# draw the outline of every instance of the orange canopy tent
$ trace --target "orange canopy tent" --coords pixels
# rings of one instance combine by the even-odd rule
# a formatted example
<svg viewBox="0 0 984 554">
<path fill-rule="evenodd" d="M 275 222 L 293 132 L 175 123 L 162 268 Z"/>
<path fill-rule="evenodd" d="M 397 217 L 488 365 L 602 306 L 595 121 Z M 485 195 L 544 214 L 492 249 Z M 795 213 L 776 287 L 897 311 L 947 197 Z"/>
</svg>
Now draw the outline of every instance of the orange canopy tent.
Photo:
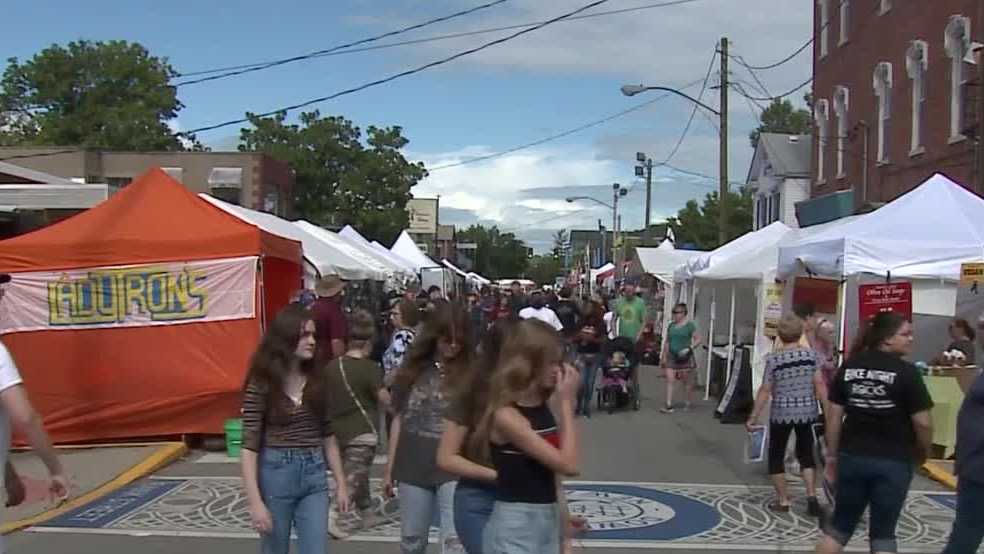
<svg viewBox="0 0 984 554">
<path fill-rule="evenodd" d="M 292 292 L 301 286 L 302 252 L 299 242 L 273 235 L 232 216 L 197 197 L 164 172 L 156 167 L 98 206 L 50 227 L 0 242 L 0 272 L 12 273 L 16 287 L 18 275 L 40 272 L 256 257 L 257 275 L 253 318 L 157 325 L 31 330 L 4 334 L 2 341 L 10 349 L 21 371 L 27 389 L 49 432 L 58 443 L 221 432 L 224 420 L 238 413 L 241 387 L 250 356 L 258 343 L 265 314 L 272 314 L 287 303 Z"/>
</svg>

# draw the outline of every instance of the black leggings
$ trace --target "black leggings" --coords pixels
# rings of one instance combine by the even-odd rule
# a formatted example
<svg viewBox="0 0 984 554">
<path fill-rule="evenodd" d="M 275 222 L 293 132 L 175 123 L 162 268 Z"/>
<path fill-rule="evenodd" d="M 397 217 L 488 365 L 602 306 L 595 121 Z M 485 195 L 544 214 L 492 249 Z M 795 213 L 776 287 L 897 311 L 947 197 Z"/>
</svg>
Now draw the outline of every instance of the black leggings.
<svg viewBox="0 0 984 554">
<path fill-rule="evenodd" d="M 813 454 L 813 446 L 812 423 L 797 424 L 783 423 L 771 423 L 769 429 L 769 442 L 768 469 L 771 476 L 785 473 L 785 454 L 790 435 L 795 431 L 796 438 L 795 453 L 802 469 L 812 469 L 815 465 Z"/>
</svg>

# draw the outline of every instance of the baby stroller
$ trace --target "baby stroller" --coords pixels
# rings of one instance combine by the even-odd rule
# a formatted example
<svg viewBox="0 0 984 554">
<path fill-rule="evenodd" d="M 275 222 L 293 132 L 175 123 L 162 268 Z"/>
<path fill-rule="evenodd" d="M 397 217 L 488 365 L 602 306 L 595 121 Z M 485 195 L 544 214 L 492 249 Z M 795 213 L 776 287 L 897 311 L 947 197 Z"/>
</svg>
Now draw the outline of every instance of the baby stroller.
<svg viewBox="0 0 984 554">
<path fill-rule="evenodd" d="M 605 410 L 610 414 L 617 410 L 631 405 L 636 412 L 641 408 L 638 375 L 638 359 L 632 341 L 624 337 L 620 337 L 607 342 L 603 349 L 600 364 L 600 383 L 597 395 L 597 405 L 599 410 Z"/>
</svg>

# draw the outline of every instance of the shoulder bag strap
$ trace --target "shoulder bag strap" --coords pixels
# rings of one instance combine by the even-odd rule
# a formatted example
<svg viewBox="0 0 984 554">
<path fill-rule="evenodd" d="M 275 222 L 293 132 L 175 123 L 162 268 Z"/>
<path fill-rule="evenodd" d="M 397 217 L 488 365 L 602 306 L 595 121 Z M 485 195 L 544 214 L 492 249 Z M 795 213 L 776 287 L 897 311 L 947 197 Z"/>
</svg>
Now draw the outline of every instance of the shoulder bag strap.
<svg viewBox="0 0 984 554">
<path fill-rule="evenodd" d="M 374 424 L 358 398 L 351 387 L 347 377 L 343 362 L 344 356 L 339 358 L 339 370 L 344 384 L 353 401 L 356 405 L 365 419 L 373 434 L 378 436 L 378 433 Z"/>
</svg>

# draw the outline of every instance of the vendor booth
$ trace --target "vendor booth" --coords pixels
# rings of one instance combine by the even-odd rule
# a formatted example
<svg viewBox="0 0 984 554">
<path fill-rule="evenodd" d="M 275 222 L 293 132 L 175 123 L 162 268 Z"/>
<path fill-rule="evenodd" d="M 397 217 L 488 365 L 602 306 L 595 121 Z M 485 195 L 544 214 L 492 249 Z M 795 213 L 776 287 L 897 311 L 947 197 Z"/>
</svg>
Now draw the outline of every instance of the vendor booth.
<svg viewBox="0 0 984 554">
<path fill-rule="evenodd" d="M 0 309 L 0 331 L 20 369 L 30 395 L 50 434 L 57 442 L 67 442 L 175 436 L 192 433 L 222 433 L 223 421 L 238 414 L 245 371 L 262 332 L 263 322 L 284 306 L 302 281 L 302 245 L 244 222 L 201 199 L 159 169 L 153 169 L 98 206 L 57 224 L 0 243 L 0 271 L 14 275 Z"/>
<path fill-rule="evenodd" d="M 918 187 L 872 213 L 856 217 L 845 224 L 783 245 L 779 252 L 779 276 L 787 280 L 787 288 L 796 289 L 803 278 L 826 279 L 839 283 L 838 319 L 841 346 L 845 348 L 853 341 L 863 313 L 868 314 L 884 309 L 904 310 L 912 317 L 915 339 L 912 361 L 930 361 L 940 353 L 949 341 L 947 329 L 954 316 L 975 320 L 984 308 L 980 302 L 955 302 L 962 263 L 984 261 L 984 200 L 938 173 Z M 924 379 L 934 399 L 934 442 L 952 451 L 956 415 L 963 397 L 953 377 L 935 377 L 931 375 Z"/>
<path fill-rule="evenodd" d="M 454 276 L 451 270 L 429 258 L 416 244 L 407 232 L 403 231 L 394 243 L 390 251 L 400 258 L 408 261 L 420 273 L 421 287 L 425 291 L 436 285 L 446 298 L 454 289 Z"/>
<path fill-rule="evenodd" d="M 379 251 L 352 226 L 346 225 L 336 235 L 366 255 L 372 258 L 386 268 L 389 275 L 402 286 L 417 279 L 416 272 L 393 258 Z M 313 225 L 305 221 L 294 222 L 303 228 L 308 228 Z"/>
</svg>

